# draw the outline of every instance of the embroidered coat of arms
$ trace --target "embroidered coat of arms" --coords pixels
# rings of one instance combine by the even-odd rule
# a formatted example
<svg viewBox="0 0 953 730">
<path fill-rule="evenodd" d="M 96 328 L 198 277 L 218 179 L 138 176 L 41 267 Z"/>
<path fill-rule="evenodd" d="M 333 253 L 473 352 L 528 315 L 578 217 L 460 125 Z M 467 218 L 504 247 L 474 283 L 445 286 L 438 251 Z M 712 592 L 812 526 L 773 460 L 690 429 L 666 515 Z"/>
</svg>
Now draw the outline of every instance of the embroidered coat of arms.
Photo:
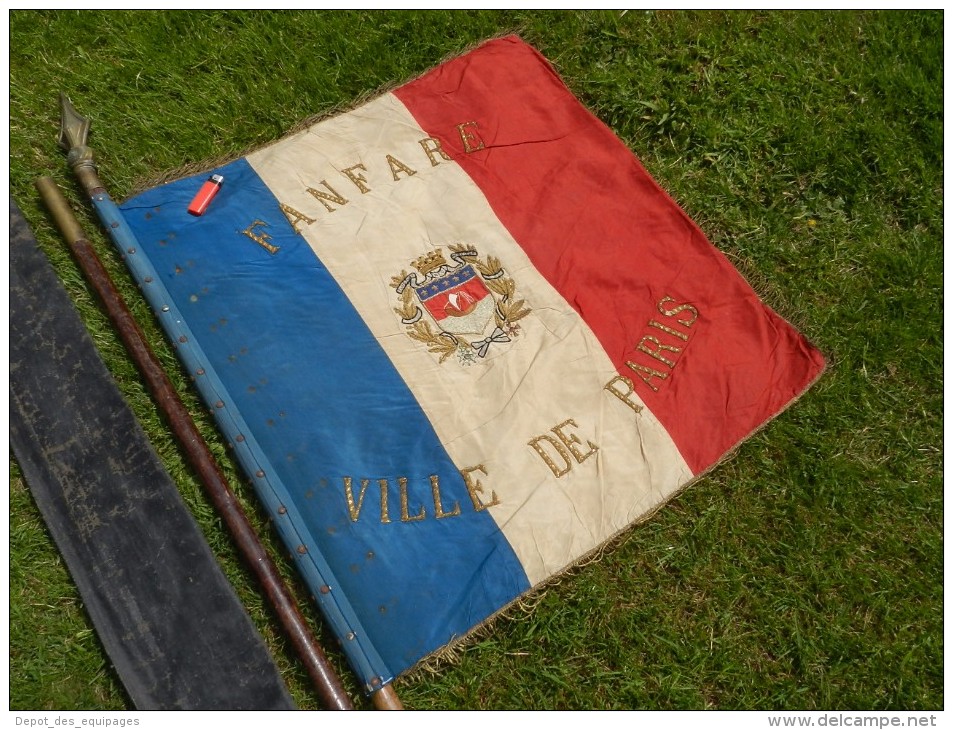
<svg viewBox="0 0 953 730">
<path fill-rule="evenodd" d="M 418 258 L 413 264 L 417 272 L 403 272 L 392 278 L 392 285 L 400 299 L 400 306 L 395 308 L 410 337 L 425 344 L 430 351 L 438 355 L 441 364 L 454 353 L 461 364 L 470 365 L 487 355 L 491 347 L 504 345 L 520 334 L 520 326 L 516 323 L 531 312 L 522 299 L 516 299 L 516 283 L 507 276 L 499 261 L 492 256 L 482 259 L 474 247 L 458 244 L 449 246 L 450 263 L 439 248 Z"/>
</svg>

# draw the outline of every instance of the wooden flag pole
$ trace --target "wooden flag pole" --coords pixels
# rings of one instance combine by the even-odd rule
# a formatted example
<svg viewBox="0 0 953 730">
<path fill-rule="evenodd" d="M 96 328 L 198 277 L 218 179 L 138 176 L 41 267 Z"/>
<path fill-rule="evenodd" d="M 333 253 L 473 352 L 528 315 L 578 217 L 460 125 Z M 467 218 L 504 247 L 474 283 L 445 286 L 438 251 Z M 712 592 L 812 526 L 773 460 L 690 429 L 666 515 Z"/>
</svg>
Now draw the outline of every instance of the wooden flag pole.
<svg viewBox="0 0 953 730">
<path fill-rule="evenodd" d="M 230 530 L 242 532 L 244 541 L 254 540 L 247 558 L 268 593 L 279 618 L 305 664 L 319 693 L 330 708 L 349 709 L 351 704 L 294 602 L 270 558 L 260 559 L 258 549 L 253 543 L 261 543 L 242 512 Z M 123 234 L 130 237 L 129 245 L 134 244 L 134 237 L 98 177 L 93 152 L 87 145 L 90 121 L 78 113 L 65 95 L 60 94 L 61 122 L 59 144 L 67 153 L 67 162 L 91 200 L 108 233 L 123 251 L 129 252 L 121 240 Z M 191 418 L 155 357 L 151 353 L 140 330 L 120 299 L 125 315 L 119 315 L 136 329 L 130 350 L 145 348 L 152 360 L 148 367 L 164 384 L 156 383 L 163 395 L 157 397 L 161 404 L 168 402 L 177 415 L 180 426 L 169 417 L 192 462 L 215 499 L 223 502 L 221 509 L 232 512 L 240 508 Z M 391 684 L 384 684 L 371 695 L 375 708 L 385 710 L 404 709 Z M 120 296 L 99 261 L 95 259 L 104 282 L 116 297 Z M 71 232 L 78 239 L 82 237 L 74 217 Z M 84 247 L 95 258 L 95 251 L 84 240 Z M 67 205 L 57 204 L 59 208 L 64 208 L 72 219 L 72 214 Z M 121 333 L 129 326 L 116 324 Z M 52 185 L 61 200 L 59 189 Z"/>
<path fill-rule="evenodd" d="M 307 670 L 324 708 L 336 710 L 354 709 L 347 693 L 308 626 L 294 599 L 199 432 L 193 420 L 148 344 L 145 337 L 82 230 L 61 192 L 52 179 L 43 176 L 36 183 L 36 187 L 90 283 L 96 290 L 125 345 L 144 378 L 154 398 L 168 421 L 250 568 L 262 586 L 286 633 Z"/>
<path fill-rule="evenodd" d="M 381 710 L 404 710 L 403 706 L 392 684 L 386 684 L 372 695 L 372 700 L 376 709 Z"/>
</svg>

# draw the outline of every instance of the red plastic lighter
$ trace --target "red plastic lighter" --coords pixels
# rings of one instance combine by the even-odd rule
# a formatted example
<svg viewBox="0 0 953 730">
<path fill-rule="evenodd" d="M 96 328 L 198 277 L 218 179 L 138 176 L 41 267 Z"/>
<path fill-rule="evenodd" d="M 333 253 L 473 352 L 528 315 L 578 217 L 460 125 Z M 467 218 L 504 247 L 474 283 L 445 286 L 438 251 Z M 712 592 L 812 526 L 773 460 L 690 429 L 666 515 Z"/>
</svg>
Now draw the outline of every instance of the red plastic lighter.
<svg viewBox="0 0 953 730">
<path fill-rule="evenodd" d="M 220 188 L 224 179 L 222 175 L 213 174 L 202 186 L 191 202 L 188 208 L 188 213 L 197 216 L 203 215 Z"/>
</svg>

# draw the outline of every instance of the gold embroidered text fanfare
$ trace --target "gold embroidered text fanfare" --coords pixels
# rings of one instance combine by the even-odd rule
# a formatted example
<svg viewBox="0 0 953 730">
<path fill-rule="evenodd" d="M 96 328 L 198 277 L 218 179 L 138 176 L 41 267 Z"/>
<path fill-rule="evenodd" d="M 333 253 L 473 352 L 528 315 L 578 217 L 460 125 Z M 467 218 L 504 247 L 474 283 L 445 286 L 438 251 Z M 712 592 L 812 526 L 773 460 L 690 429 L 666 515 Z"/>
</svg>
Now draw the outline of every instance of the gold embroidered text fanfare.
<svg viewBox="0 0 953 730">
<path fill-rule="evenodd" d="M 305 186 L 304 190 L 330 214 L 349 203 L 350 199 L 341 190 L 350 190 L 349 186 L 339 189 L 344 182 L 331 182 L 326 178 Z M 336 171 L 362 195 L 372 191 L 372 178 L 375 185 L 381 180 L 380 166 L 367 167 L 364 162 L 359 161 Z M 410 149 L 406 153 L 418 159 L 423 153 L 431 167 L 436 167 L 443 161 L 452 161 L 451 157 L 443 150 L 440 140 L 433 136 L 417 140 L 420 150 Z M 477 121 L 468 121 L 456 126 L 456 131 L 459 135 L 465 152 L 471 153 L 485 148 L 485 143 L 477 131 Z M 302 211 L 284 202 L 279 202 L 279 207 L 296 233 L 301 234 L 303 226 L 315 224 L 317 211 Z M 399 182 L 417 174 L 417 170 L 395 154 L 385 153 L 383 159 L 392 182 Z M 273 254 L 280 248 L 268 242 L 271 236 L 258 229 L 268 226 L 266 221 L 256 220 L 241 232 Z"/>
<path fill-rule="evenodd" d="M 332 213 L 351 202 L 347 196 L 352 185 L 361 195 L 372 192 L 373 186 L 386 179 L 382 173 L 385 167 L 391 182 L 400 182 L 417 174 L 415 159 L 420 158 L 422 152 L 432 168 L 452 159 L 442 148 L 440 140 L 432 136 L 418 140 L 419 150 L 411 149 L 406 150 L 403 157 L 390 153 L 384 154 L 382 163 L 368 167 L 362 160 L 336 171 L 344 178 L 340 181 L 321 179 L 304 188 L 328 213 Z M 456 130 L 467 154 L 485 148 L 485 143 L 476 130 L 478 126 L 474 120 L 457 125 Z M 316 220 L 312 215 L 315 211 L 301 211 L 285 203 L 280 203 L 280 208 L 297 234 L 301 232 L 301 224 L 311 226 Z"/>
<path fill-rule="evenodd" d="M 269 225 L 265 222 L 256 218 L 242 233 L 252 239 L 270 253 L 275 254 L 280 248 L 270 243 L 271 235 L 261 229 Z"/>
</svg>

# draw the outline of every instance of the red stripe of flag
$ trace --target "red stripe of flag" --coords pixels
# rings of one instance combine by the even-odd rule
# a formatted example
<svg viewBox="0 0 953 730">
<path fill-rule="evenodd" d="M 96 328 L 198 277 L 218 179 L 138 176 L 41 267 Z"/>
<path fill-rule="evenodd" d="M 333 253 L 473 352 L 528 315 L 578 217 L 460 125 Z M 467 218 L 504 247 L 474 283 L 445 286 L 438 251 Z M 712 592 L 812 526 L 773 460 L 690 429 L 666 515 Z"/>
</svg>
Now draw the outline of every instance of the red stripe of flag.
<svg viewBox="0 0 953 730">
<path fill-rule="evenodd" d="M 394 92 L 423 127 L 480 187 L 495 213 L 544 276 L 588 323 L 622 376 L 632 379 L 635 390 L 667 429 L 694 473 L 702 472 L 806 389 L 825 367 L 822 355 L 803 337 L 760 301 L 752 289 L 615 135 L 576 100 L 542 56 L 515 36 L 489 42 L 475 51 L 443 65 Z"/>
</svg>

